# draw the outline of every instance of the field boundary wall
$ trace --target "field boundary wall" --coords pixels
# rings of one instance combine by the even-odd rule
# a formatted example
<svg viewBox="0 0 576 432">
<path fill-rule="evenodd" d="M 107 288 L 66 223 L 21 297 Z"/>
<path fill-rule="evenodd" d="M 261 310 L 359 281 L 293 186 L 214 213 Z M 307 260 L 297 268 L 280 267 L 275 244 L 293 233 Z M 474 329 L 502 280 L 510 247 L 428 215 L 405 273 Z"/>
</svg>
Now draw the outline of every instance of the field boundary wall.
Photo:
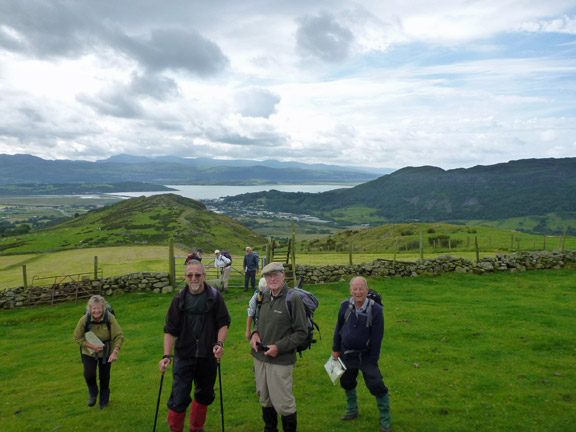
<svg viewBox="0 0 576 432">
<path fill-rule="evenodd" d="M 355 276 L 363 276 L 367 278 L 377 278 L 433 276 L 454 272 L 476 274 L 503 272 L 518 272 L 534 270 L 576 268 L 576 250 L 556 250 L 554 251 L 537 251 L 513 253 L 508 255 L 500 254 L 493 257 L 485 257 L 477 261 L 446 255 L 420 262 L 408 262 L 380 259 L 367 263 L 348 265 L 326 265 L 320 266 L 296 265 L 296 276 L 303 279 L 304 285 L 321 284 L 348 280 Z M 64 286 L 34 287 L 33 291 L 23 287 L 9 288 L 0 292 L 0 309 L 80 301 L 77 294 L 79 289 L 84 292 L 93 291 L 108 297 L 126 293 L 147 291 L 162 294 L 172 293 L 174 288 L 170 283 L 169 273 L 142 272 L 113 277 L 79 281 L 72 287 Z"/>
</svg>

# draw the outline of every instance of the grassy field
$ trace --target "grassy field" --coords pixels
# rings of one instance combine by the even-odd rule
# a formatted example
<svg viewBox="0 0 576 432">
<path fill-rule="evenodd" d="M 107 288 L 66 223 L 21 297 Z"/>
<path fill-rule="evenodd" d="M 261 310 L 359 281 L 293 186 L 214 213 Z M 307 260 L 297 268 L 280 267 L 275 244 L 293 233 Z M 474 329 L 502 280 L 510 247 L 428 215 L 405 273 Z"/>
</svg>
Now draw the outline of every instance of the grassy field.
<svg viewBox="0 0 576 432">
<path fill-rule="evenodd" d="M 385 311 L 386 330 L 380 363 L 385 380 L 390 389 L 393 427 L 395 431 L 572 431 L 576 430 L 576 382 L 574 329 L 576 325 L 576 271 L 546 271 L 480 276 L 452 274 L 436 278 L 393 279 L 369 281 L 382 294 Z M 2 359 L 0 397 L 1 430 L 5 432 L 102 430 L 132 432 L 152 429 L 160 379 L 157 363 L 162 355 L 162 325 L 171 296 L 140 293 L 115 297 L 111 300 L 126 336 L 126 343 L 112 369 L 111 402 L 105 411 L 87 407 L 87 395 L 77 346 L 73 343 L 72 332 L 84 309 L 85 304 L 70 304 L 0 312 L 0 354 Z M 321 301 L 316 316 L 323 338 L 298 360 L 294 373 L 294 391 L 297 399 L 300 431 L 375 431 L 378 423 L 375 401 L 362 383 L 359 387 L 360 418 L 351 424 L 338 421 L 345 408 L 344 392 L 331 384 L 322 366 L 331 353 L 331 340 L 339 303 L 347 297 L 347 283 L 309 287 Z M 233 320 L 222 365 L 222 384 L 226 430 L 238 432 L 251 432 L 263 429 L 258 401 L 254 388 L 249 348 L 244 336 L 248 295 L 234 291 L 225 296 Z M 164 380 L 157 431 L 169 431 L 165 421 L 172 377 L 168 373 Z M 217 398 L 209 410 L 206 431 L 220 430 L 220 406 L 217 388 Z"/>
<path fill-rule="evenodd" d="M 93 274 L 94 264 L 94 257 L 97 257 L 98 267 L 102 272 L 103 277 L 117 276 L 135 272 L 168 272 L 168 247 L 156 246 L 121 246 L 117 247 L 89 248 L 37 254 L 0 255 L 0 290 L 23 285 L 23 266 L 26 266 L 28 285 L 42 285 L 40 278 L 45 281 L 53 277 L 84 273 Z M 348 252 L 310 253 L 298 252 L 295 259 L 298 264 L 312 265 L 349 264 L 350 257 Z M 378 258 L 393 259 L 395 253 L 354 253 L 352 257 L 353 265 L 372 261 Z M 241 272 L 242 256 L 237 256 L 233 263 L 235 270 L 231 279 L 231 285 L 244 284 Z M 400 261 L 415 261 L 420 259 L 419 252 L 399 252 L 395 258 Z M 183 272 L 183 261 L 188 251 L 176 248 L 175 253 L 178 274 Z M 474 260 L 477 255 L 472 251 L 452 251 L 451 255 Z M 428 251 L 423 255 L 425 259 L 434 258 L 447 253 Z M 485 251 L 480 252 L 480 257 L 493 256 L 501 251 Z M 204 262 L 208 264 L 214 259 L 212 253 L 205 253 Z M 209 277 L 216 277 L 214 271 L 209 271 Z M 265 257 L 265 251 L 259 251 L 261 257 Z"/>
</svg>

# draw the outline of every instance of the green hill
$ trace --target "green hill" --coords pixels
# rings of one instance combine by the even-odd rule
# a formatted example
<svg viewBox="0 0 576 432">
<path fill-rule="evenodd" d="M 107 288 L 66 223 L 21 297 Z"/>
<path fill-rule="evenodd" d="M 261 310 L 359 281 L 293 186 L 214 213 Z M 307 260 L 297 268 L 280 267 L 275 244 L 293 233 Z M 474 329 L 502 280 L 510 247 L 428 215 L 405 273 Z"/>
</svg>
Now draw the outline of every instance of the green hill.
<svg viewBox="0 0 576 432">
<path fill-rule="evenodd" d="M 456 225 L 440 223 L 411 223 L 409 224 L 390 224 L 369 228 L 343 230 L 335 234 L 300 243 L 300 250 L 307 252 L 334 251 L 347 252 L 352 247 L 355 252 L 379 253 L 409 252 L 418 251 L 420 247 L 420 238 L 422 234 L 423 248 L 427 253 L 438 252 L 448 252 L 458 254 L 474 250 L 476 240 L 481 250 L 493 252 L 500 251 L 529 250 L 539 250 L 561 248 L 572 249 L 576 247 L 576 238 L 572 237 L 532 235 L 501 228 Z"/>
<path fill-rule="evenodd" d="M 173 194 L 163 194 L 150 197 L 133 198 L 92 211 L 53 227 L 17 237 L 10 237 L 0 240 L 0 253 L 22 253 L 90 247 L 128 245 L 166 245 L 169 238 L 174 238 L 175 243 L 189 249 L 193 247 L 201 247 L 207 250 L 218 248 L 241 252 L 248 244 L 253 246 L 265 243 L 264 238 L 226 216 L 211 212 L 200 202 Z"/>
<path fill-rule="evenodd" d="M 369 182 L 347 189 L 339 189 L 318 194 L 302 193 L 286 193 L 272 191 L 249 194 L 226 198 L 225 203 L 234 203 L 239 206 L 278 212 L 305 213 L 324 219 L 352 223 L 368 223 L 373 224 L 419 222 L 463 222 L 469 220 L 499 220 L 526 216 L 547 217 L 551 212 L 573 222 L 576 217 L 576 158 L 538 159 L 522 160 L 489 166 L 478 166 L 467 169 L 444 170 L 436 167 L 407 167 Z"/>
</svg>

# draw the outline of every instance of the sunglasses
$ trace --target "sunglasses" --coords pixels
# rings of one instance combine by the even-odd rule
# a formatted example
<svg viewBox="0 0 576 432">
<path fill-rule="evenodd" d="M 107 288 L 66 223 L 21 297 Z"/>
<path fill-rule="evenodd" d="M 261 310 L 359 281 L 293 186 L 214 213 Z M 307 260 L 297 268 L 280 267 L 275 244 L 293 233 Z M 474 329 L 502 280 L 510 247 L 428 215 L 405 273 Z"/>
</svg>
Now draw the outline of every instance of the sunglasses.
<svg viewBox="0 0 576 432">
<path fill-rule="evenodd" d="M 186 277 L 191 278 L 196 277 L 194 278 L 199 278 L 203 276 L 203 274 L 199 273 L 190 273 L 186 274 Z"/>
</svg>

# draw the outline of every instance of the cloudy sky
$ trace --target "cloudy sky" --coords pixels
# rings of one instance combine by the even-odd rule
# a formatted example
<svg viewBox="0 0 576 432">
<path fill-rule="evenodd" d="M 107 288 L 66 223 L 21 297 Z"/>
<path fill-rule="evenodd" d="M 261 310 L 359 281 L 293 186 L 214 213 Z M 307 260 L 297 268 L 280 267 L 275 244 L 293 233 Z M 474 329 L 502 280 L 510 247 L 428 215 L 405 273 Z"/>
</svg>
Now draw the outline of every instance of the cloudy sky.
<svg viewBox="0 0 576 432">
<path fill-rule="evenodd" d="M 200 156 L 233 159 L 266 159 L 388 168 L 431 165 L 447 169 L 533 158 L 576 156 L 576 0 L 289 0 L 169 0 L 0 0 L 0 153 L 27 153 L 47 159 L 101 160 L 116 154 Z"/>
</svg>

